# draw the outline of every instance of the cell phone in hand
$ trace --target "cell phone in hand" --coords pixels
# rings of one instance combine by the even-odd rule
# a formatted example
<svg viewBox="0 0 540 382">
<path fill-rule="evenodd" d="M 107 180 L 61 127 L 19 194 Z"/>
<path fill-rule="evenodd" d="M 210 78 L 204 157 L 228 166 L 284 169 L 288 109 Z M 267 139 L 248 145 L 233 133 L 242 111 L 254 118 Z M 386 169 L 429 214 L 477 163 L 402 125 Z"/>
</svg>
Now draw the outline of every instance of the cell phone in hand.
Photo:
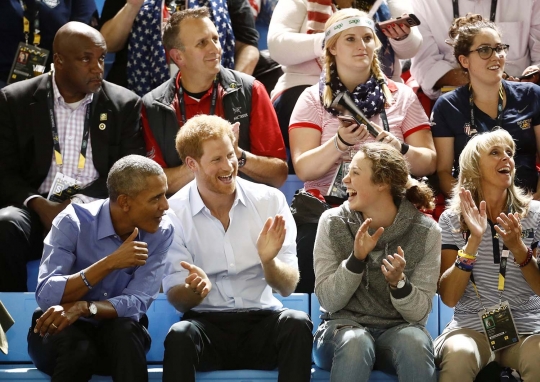
<svg viewBox="0 0 540 382">
<path fill-rule="evenodd" d="M 343 126 L 347 127 L 353 124 L 357 125 L 355 126 L 357 127 L 353 128 L 352 132 L 355 132 L 359 127 L 359 126 L 354 118 L 355 117 L 353 117 L 349 115 L 340 115 L 339 114 L 338 119 L 342 122 Z"/>
<path fill-rule="evenodd" d="M 420 20 L 413 14 L 406 14 L 406 15 L 392 19 L 376 23 L 376 26 L 382 31 L 385 29 L 390 27 L 390 25 L 394 24 L 398 24 L 405 25 L 410 27 L 417 26 L 421 24 Z"/>
<path fill-rule="evenodd" d="M 527 74 L 528 75 L 524 75 L 517 77 L 521 80 L 522 79 L 529 79 L 533 77 L 534 75 L 540 72 L 540 70 L 536 70 L 532 72 Z"/>
</svg>

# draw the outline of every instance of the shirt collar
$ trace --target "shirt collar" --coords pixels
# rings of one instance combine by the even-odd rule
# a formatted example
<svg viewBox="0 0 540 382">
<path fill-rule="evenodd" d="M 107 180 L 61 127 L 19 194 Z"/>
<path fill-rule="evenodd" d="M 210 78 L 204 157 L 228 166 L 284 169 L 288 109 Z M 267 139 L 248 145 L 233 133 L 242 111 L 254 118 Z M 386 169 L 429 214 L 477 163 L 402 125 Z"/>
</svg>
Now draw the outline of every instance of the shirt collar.
<svg viewBox="0 0 540 382">
<path fill-rule="evenodd" d="M 100 240 L 107 237 L 111 236 L 115 236 L 117 235 L 114 229 L 112 222 L 110 210 L 110 200 L 106 199 L 100 208 L 98 215 L 98 220 L 97 239 Z"/>
<path fill-rule="evenodd" d="M 207 208 L 204 203 L 198 191 L 196 180 L 191 183 L 191 187 L 189 191 L 189 197 L 191 209 L 192 216 L 195 216 L 205 208 Z M 237 176 L 236 181 L 236 187 L 235 198 L 232 207 L 233 209 L 238 203 L 242 203 L 246 207 L 246 196 L 242 186 L 241 180 Z"/>
<path fill-rule="evenodd" d="M 57 86 L 55 78 L 55 72 L 53 72 L 52 79 L 53 87 L 53 91 L 55 104 L 58 104 L 67 105 Z M 94 94 L 92 93 L 88 93 L 83 99 L 81 103 L 82 105 L 86 105 L 92 102 Z"/>
</svg>

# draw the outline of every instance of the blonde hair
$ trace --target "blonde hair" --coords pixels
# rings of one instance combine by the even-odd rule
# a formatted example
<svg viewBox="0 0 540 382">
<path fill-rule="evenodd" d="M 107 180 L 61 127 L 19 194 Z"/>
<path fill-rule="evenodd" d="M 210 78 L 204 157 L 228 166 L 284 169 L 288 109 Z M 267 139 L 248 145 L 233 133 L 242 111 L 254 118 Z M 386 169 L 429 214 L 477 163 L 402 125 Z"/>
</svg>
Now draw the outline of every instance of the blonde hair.
<svg viewBox="0 0 540 382">
<path fill-rule="evenodd" d="M 208 115 L 202 114 L 189 119 L 180 129 L 175 139 L 176 149 L 183 163 L 185 163 L 185 159 L 189 156 L 199 161 L 203 155 L 203 143 L 208 140 L 221 138 L 228 136 L 232 143 L 234 144 L 235 139 L 231 124 L 226 120 L 218 116 Z"/>
<path fill-rule="evenodd" d="M 336 45 L 337 41 L 343 32 L 340 32 L 333 36 L 326 41 L 323 55 L 324 67 L 326 76 L 325 81 L 325 86 L 323 92 L 323 105 L 328 108 L 332 104 L 333 98 L 332 90 L 329 84 L 331 80 L 331 64 L 335 65 L 335 57 L 330 53 L 330 49 Z M 378 56 L 378 52 L 382 45 L 379 39 L 374 31 L 372 31 L 376 46 L 372 60 L 371 67 L 371 71 L 377 81 L 381 83 L 387 106 L 393 102 L 393 97 L 388 87 L 384 81 L 385 79 Z M 367 13 L 354 8 L 346 8 L 336 12 L 325 22 L 325 32 L 334 24 L 347 18 L 354 17 L 368 17 Z"/>
<path fill-rule="evenodd" d="M 457 182 L 453 187 L 451 199 L 449 201 L 449 208 L 453 211 L 460 215 L 460 221 L 462 230 L 467 232 L 468 228 L 461 214 L 461 205 L 459 195 L 461 188 L 469 190 L 477 207 L 481 201 L 485 199 L 481 184 L 480 161 L 481 155 L 496 145 L 507 145 L 512 149 L 512 153 L 515 153 L 515 143 L 511 135 L 505 129 L 498 129 L 493 131 L 479 134 L 473 137 L 467 144 L 460 155 L 459 160 L 460 171 Z M 510 186 L 507 190 L 507 200 L 505 208 L 518 213 L 522 217 L 526 215 L 528 211 L 529 203 L 532 198 L 526 191 L 515 185 L 515 167 L 512 173 L 512 182 Z"/>
</svg>

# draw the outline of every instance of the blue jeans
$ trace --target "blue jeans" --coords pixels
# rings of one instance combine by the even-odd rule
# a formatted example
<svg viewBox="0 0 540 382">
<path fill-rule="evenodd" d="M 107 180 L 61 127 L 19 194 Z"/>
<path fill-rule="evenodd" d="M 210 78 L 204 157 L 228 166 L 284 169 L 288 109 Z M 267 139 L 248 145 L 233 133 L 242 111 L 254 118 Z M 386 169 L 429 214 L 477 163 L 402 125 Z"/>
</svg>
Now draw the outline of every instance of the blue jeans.
<svg viewBox="0 0 540 382">
<path fill-rule="evenodd" d="M 421 325 L 403 324 L 387 329 L 381 329 L 367 328 L 351 320 L 345 319 L 336 319 L 323 322 L 315 333 L 313 352 L 315 364 L 320 368 L 331 371 L 330 382 L 337 382 L 353 381 L 357 382 L 368 381 L 373 368 L 389 373 L 397 374 L 401 382 L 436 382 L 437 378 L 434 359 L 432 339 Z"/>
</svg>

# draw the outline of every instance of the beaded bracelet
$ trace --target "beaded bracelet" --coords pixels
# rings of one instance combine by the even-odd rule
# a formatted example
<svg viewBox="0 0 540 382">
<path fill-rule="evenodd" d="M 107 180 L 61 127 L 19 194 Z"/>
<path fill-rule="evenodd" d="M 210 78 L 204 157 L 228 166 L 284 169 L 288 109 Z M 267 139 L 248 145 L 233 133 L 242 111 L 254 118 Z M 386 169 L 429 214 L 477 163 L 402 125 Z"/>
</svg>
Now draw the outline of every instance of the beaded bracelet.
<svg viewBox="0 0 540 382">
<path fill-rule="evenodd" d="M 514 264 L 515 264 L 520 268 L 522 268 L 528 265 L 531 260 L 533 255 L 533 251 L 531 248 L 527 248 L 527 255 L 525 260 L 521 263 L 517 263 L 514 256 Z"/>
<path fill-rule="evenodd" d="M 338 135 L 335 135 L 334 138 L 334 145 L 337 150 L 341 153 L 347 153 L 348 150 L 341 150 L 339 147 L 337 140 L 338 139 Z"/>
</svg>

